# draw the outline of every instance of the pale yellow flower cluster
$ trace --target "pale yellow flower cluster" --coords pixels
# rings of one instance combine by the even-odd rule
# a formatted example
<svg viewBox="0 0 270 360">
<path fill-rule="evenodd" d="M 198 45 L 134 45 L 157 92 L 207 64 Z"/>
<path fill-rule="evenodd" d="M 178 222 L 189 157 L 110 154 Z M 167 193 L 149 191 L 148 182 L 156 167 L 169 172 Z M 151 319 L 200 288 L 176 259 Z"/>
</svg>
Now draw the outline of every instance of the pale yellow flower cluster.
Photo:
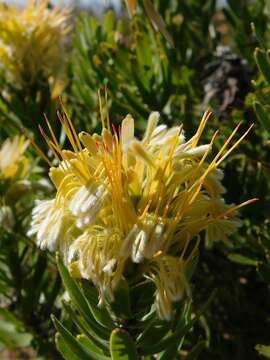
<svg viewBox="0 0 270 360">
<path fill-rule="evenodd" d="M 8 231 L 12 231 L 15 221 L 11 207 L 9 205 L 11 199 L 14 199 L 14 202 L 19 199 L 23 189 L 27 187 L 27 182 L 24 178 L 27 176 L 29 169 L 29 161 L 25 154 L 25 152 L 30 142 L 23 137 L 25 136 L 16 136 L 13 138 L 7 138 L 0 147 L 0 229 L 1 227 Z M 14 205 L 13 200 L 11 205 Z"/>
<path fill-rule="evenodd" d="M 210 144 L 198 145 L 200 137 L 210 115 L 208 111 L 204 116 L 196 133 L 190 140 L 186 141 L 181 125 L 168 129 L 166 125 L 158 125 L 159 114 L 155 112 L 150 115 L 144 137 L 140 140 L 134 136 L 134 119 L 129 115 L 123 120 L 120 128 L 111 130 L 109 120 L 106 127 L 103 119 L 103 129 L 101 135 L 93 135 L 83 132 L 77 135 L 70 120 L 65 116 L 60 118 L 74 151 L 62 150 L 51 130 L 51 139 L 44 133 L 45 138 L 59 163 L 58 167 L 51 167 L 50 176 L 57 190 L 54 199 L 41 201 L 34 207 L 31 228 L 28 235 L 36 234 L 38 244 L 42 249 L 57 250 L 61 252 L 72 275 L 90 280 L 99 288 L 101 302 L 105 299 L 113 299 L 114 290 L 122 277 L 133 268 L 134 276 L 148 279 L 156 284 L 156 305 L 159 316 L 163 319 L 171 319 L 172 303 L 180 300 L 188 289 L 186 270 L 196 254 L 200 235 L 204 232 L 208 242 L 221 240 L 226 241 L 228 236 L 241 224 L 235 213 L 242 204 L 235 207 L 226 204 L 222 196 L 225 190 L 221 183 L 222 172 L 218 167 L 221 162 L 244 137 L 246 132 L 234 145 L 230 146 L 233 137 L 237 131 L 237 127 L 218 153 L 212 160 L 207 162 L 216 134 Z"/>
<path fill-rule="evenodd" d="M 63 62 L 63 53 L 62 49 L 63 41 L 70 28 L 68 21 L 71 12 L 68 9 L 56 7 L 49 9 L 47 0 L 33 1 L 35 0 L 29 0 L 26 7 L 22 10 L 16 7 L 4 4 L 0 4 L 0 61 L 5 68 L 15 79 L 23 84 L 27 82 L 31 83 L 39 77 L 44 76 L 54 82 L 57 80 L 61 66 Z"/>
<path fill-rule="evenodd" d="M 15 180 L 22 179 L 25 175 L 28 170 L 29 166 L 29 162 L 26 156 L 24 155 L 25 151 L 29 144 L 29 141 L 24 138 L 24 136 L 15 136 L 13 139 L 9 138 L 6 139 L 0 148 L 0 180 L 10 180 L 14 181 Z"/>
</svg>

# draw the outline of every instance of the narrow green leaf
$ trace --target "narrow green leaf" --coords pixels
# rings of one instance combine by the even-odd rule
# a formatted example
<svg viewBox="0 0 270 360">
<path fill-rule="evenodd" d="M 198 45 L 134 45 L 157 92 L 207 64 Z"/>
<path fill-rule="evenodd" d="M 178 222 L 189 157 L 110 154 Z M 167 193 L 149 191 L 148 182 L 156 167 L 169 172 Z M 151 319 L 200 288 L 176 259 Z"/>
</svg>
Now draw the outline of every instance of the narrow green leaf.
<svg viewBox="0 0 270 360">
<path fill-rule="evenodd" d="M 81 358 L 76 355 L 76 354 L 72 352 L 68 345 L 67 345 L 63 339 L 63 337 L 57 332 L 55 336 L 55 341 L 57 350 L 59 351 L 65 360 L 81 360 Z"/>
<path fill-rule="evenodd" d="M 254 53 L 254 57 L 260 71 L 264 77 L 266 81 L 270 84 L 270 64 L 267 57 L 265 52 L 258 48 L 256 48 Z"/>
<path fill-rule="evenodd" d="M 170 44 L 170 45 L 174 47 L 174 44 L 172 36 L 170 34 L 167 29 L 164 21 L 160 15 L 156 10 L 150 0 L 144 0 L 143 2 L 145 10 L 155 29 L 160 31 L 166 39 Z"/>
<path fill-rule="evenodd" d="M 92 359 L 89 352 L 80 344 L 78 342 L 68 330 L 52 315 L 51 317 L 55 327 L 63 339 L 63 340 L 66 345 L 74 355 L 81 359 L 89 360 Z"/>
<path fill-rule="evenodd" d="M 177 337 L 171 342 L 170 346 L 167 346 L 161 355 L 159 359 L 160 360 L 167 360 L 174 359 L 176 356 L 178 349 L 180 349 L 184 341 L 184 336 L 179 336 L 177 339 Z M 186 325 L 188 325 L 191 320 L 191 300 L 190 300 L 185 303 L 184 309 L 178 309 L 178 313 L 176 317 L 180 315 L 179 319 L 176 324 L 175 329 L 176 332 L 181 330 L 182 328 L 183 330 Z"/>
<path fill-rule="evenodd" d="M 255 22 L 251 22 L 250 27 L 251 25 L 252 34 L 254 38 L 256 38 L 257 41 L 262 48 L 264 47 L 264 44 L 265 42 L 259 31 L 257 31 L 257 29 L 254 23 Z"/>
<path fill-rule="evenodd" d="M 102 21 L 103 25 L 103 29 L 106 34 L 106 38 L 109 43 L 113 44 L 114 42 L 114 21 L 115 21 L 114 17 L 114 13 L 111 9 L 104 14 Z"/>
<path fill-rule="evenodd" d="M 77 325 L 78 329 L 86 335 L 101 348 L 105 350 L 108 350 L 109 345 L 108 341 L 105 340 L 99 337 L 93 328 L 85 321 L 83 317 L 82 317 L 74 311 L 73 307 L 69 303 L 63 302 L 64 308 L 69 315 L 73 322 L 73 323 Z"/>
<path fill-rule="evenodd" d="M 70 297 L 73 304 L 80 314 L 84 317 L 86 322 L 89 323 L 90 327 L 96 332 L 98 336 L 105 339 L 109 337 L 110 332 L 99 324 L 96 321 L 93 315 L 86 299 L 83 293 L 74 279 L 71 278 L 68 271 L 64 265 L 59 255 L 57 255 L 57 263 L 60 274 L 64 284 L 68 292 Z"/>
<path fill-rule="evenodd" d="M 77 284 L 71 277 L 60 256 L 57 253 L 57 265 L 62 279 L 66 289 L 68 292 L 73 304 L 74 304 L 79 311 L 83 313 L 83 315 L 87 318 L 89 315 L 91 318 L 91 313 L 89 308 L 87 302 L 83 296 L 82 293 Z"/>
<path fill-rule="evenodd" d="M 146 345 L 150 343 L 156 343 L 166 336 L 171 327 L 171 323 L 170 322 L 160 321 L 155 321 L 147 327 L 144 330 L 138 338 L 137 344 L 138 346 L 142 346 Z"/>
<path fill-rule="evenodd" d="M 176 327 L 176 331 L 171 335 L 163 339 L 158 343 L 157 344 L 153 344 L 142 347 L 142 353 L 145 355 L 155 354 L 163 351 L 169 347 L 174 345 L 173 344 L 177 338 L 180 343 L 181 340 L 198 320 L 200 317 L 206 310 L 209 306 L 213 299 L 215 295 L 215 291 L 213 291 L 207 302 L 206 302 L 198 312 L 194 318 L 187 323 L 184 327 L 182 326 Z"/>
<path fill-rule="evenodd" d="M 95 344 L 90 338 L 83 334 L 79 334 L 81 335 L 77 335 L 77 340 L 83 345 L 91 351 L 92 351 L 101 355 L 104 355 L 103 352 L 100 347 Z"/>
<path fill-rule="evenodd" d="M 89 306 L 94 317 L 97 322 L 104 327 L 112 329 L 114 326 L 113 320 L 111 319 L 109 314 L 106 308 L 105 307 L 99 308 L 97 305 L 99 300 L 98 297 L 98 293 L 96 288 L 91 284 L 87 281 L 82 283 L 82 288 Z"/>
<path fill-rule="evenodd" d="M 241 265 L 244 265 L 257 266 L 258 262 L 258 261 L 255 260 L 240 254 L 236 254 L 230 254 L 228 257 L 231 261 Z"/>
<path fill-rule="evenodd" d="M 270 346 L 262 345 L 258 344 L 260 345 L 256 345 L 255 349 L 259 352 L 259 354 L 264 356 L 269 359 L 270 359 Z"/>
<path fill-rule="evenodd" d="M 135 344 L 132 339 L 128 332 L 122 329 L 116 329 L 112 331 L 110 341 L 110 346 L 111 356 L 112 360 L 138 360 L 139 358 L 136 349 Z"/>
<path fill-rule="evenodd" d="M 181 339 L 175 339 L 173 343 L 163 352 L 159 358 L 159 360 L 168 360 L 175 359 L 175 355 L 176 356 L 179 343 L 183 340 Z"/>
<path fill-rule="evenodd" d="M 93 352 L 88 349 L 76 340 L 70 332 L 52 315 L 52 320 L 54 324 L 55 327 L 60 334 L 68 348 L 70 349 L 73 354 L 77 356 L 81 359 L 88 360 L 86 359 L 93 360 L 108 360 L 108 358 L 107 357 Z"/>
</svg>

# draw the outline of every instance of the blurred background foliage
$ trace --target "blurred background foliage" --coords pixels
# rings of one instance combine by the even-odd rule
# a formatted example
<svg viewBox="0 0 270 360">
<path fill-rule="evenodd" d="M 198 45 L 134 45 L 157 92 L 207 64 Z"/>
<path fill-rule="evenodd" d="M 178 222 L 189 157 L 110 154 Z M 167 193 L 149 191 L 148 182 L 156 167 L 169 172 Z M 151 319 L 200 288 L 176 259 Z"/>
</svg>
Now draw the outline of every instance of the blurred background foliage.
<svg viewBox="0 0 270 360">
<path fill-rule="evenodd" d="M 171 1 L 168 3 L 158 2 L 160 13 L 167 21 L 167 30 L 172 37 L 173 44 L 170 44 L 162 34 L 154 29 L 150 21 L 145 21 L 145 14 L 142 7 L 138 7 L 138 11 L 129 19 L 120 18 L 111 11 L 107 12 L 99 19 L 83 14 L 79 17 L 73 40 L 73 47 L 71 67 L 72 81 L 70 85 L 71 91 L 71 105 L 76 121 L 85 120 L 85 113 L 89 113 L 89 126 L 95 127 L 98 122 L 97 97 L 97 89 L 107 86 L 111 112 L 117 122 L 128 112 L 132 112 L 137 120 L 137 125 L 140 130 L 145 126 L 144 122 L 150 111 L 154 109 L 160 112 L 169 125 L 182 120 L 188 128 L 197 115 L 202 93 L 200 78 L 202 74 L 201 64 L 208 62 L 212 59 L 216 44 L 215 33 L 213 26 L 213 20 L 215 5 L 213 1 L 181 2 Z"/>
<path fill-rule="evenodd" d="M 120 13 L 110 9 L 99 15 L 76 9 L 69 20 L 74 29 L 62 39 L 58 52 L 61 63 L 61 86 L 53 92 L 49 73 L 38 73 L 31 81 L 21 85 L 19 78 L 11 77 L 0 55 L 0 140 L 23 133 L 34 138 L 41 148 L 47 149 L 38 130 L 38 123 L 44 124 L 43 112 L 47 114 L 61 142 L 65 141 L 60 124 L 56 121 L 57 95 L 61 95 L 77 130 L 97 131 L 100 127 L 98 91 L 107 89 L 110 120 L 117 125 L 128 112 L 134 116 L 138 135 L 143 131 L 150 111 L 159 111 L 163 121 L 170 125 L 183 123 L 188 137 L 197 128 L 201 115 L 210 106 L 215 114 L 210 120 L 202 141 L 209 141 L 215 130 L 220 129 L 216 145 L 217 150 L 241 120 L 243 132 L 251 123 L 255 123 L 254 129 L 224 165 L 224 183 L 227 189 L 226 200 L 236 203 L 257 197 L 257 203 L 240 211 L 244 226 L 232 237 L 230 246 L 218 242 L 212 249 L 205 249 L 202 241 L 200 248 L 200 258 L 192 281 L 193 311 L 197 312 L 208 299 L 213 289 L 217 289 L 214 299 L 201 317 L 185 337 L 184 349 L 190 349 L 200 339 L 206 341 L 198 359 L 256 359 L 270 352 L 266 346 L 270 341 L 270 260 L 269 209 L 270 191 L 270 143 L 270 75 L 269 40 L 270 0 L 229 0 L 223 9 L 213 0 L 151 0 L 156 14 L 147 1 L 130 2 L 135 6 L 128 12 L 124 1 Z M 6 179 L 0 169 L 0 318 L 0 343 L 4 349 L 27 348 L 22 356 L 33 358 L 57 359 L 61 358 L 54 345 L 54 328 L 49 316 L 53 312 L 73 334 L 77 334 L 76 322 L 69 320 L 73 310 L 61 306 L 63 288 L 52 255 L 39 251 L 27 234 L 30 212 L 37 194 L 46 198 L 52 190 L 48 181 L 43 181 L 48 167 L 42 159 L 37 162 L 34 148 L 29 145 L 25 151 L 29 168 L 18 178 Z M 178 358 L 189 359 L 188 352 L 182 351 Z M 8 196 L 17 185 L 16 197 Z M 0 38 L 5 35 L 0 23 Z M 12 358 L 12 352 L 2 355 Z"/>
</svg>

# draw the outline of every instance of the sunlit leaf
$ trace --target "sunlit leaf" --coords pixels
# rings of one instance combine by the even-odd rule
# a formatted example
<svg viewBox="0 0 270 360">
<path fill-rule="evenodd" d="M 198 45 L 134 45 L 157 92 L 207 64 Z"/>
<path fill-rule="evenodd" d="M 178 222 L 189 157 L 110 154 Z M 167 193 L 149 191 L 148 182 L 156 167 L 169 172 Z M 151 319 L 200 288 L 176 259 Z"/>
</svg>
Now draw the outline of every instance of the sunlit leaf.
<svg viewBox="0 0 270 360">
<path fill-rule="evenodd" d="M 111 355 L 112 360 L 137 360 L 139 359 L 137 354 L 135 345 L 130 335 L 125 330 L 121 329 L 114 329 L 111 335 L 110 343 L 110 347 Z"/>
<path fill-rule="evenodd" d="M 270 346 L 262 345 L 258 345 L 257 344 L 256 349 L 259 353 L 259 354 L 264 356 L 269 359 L 270 359 Z"/>
</svg>

